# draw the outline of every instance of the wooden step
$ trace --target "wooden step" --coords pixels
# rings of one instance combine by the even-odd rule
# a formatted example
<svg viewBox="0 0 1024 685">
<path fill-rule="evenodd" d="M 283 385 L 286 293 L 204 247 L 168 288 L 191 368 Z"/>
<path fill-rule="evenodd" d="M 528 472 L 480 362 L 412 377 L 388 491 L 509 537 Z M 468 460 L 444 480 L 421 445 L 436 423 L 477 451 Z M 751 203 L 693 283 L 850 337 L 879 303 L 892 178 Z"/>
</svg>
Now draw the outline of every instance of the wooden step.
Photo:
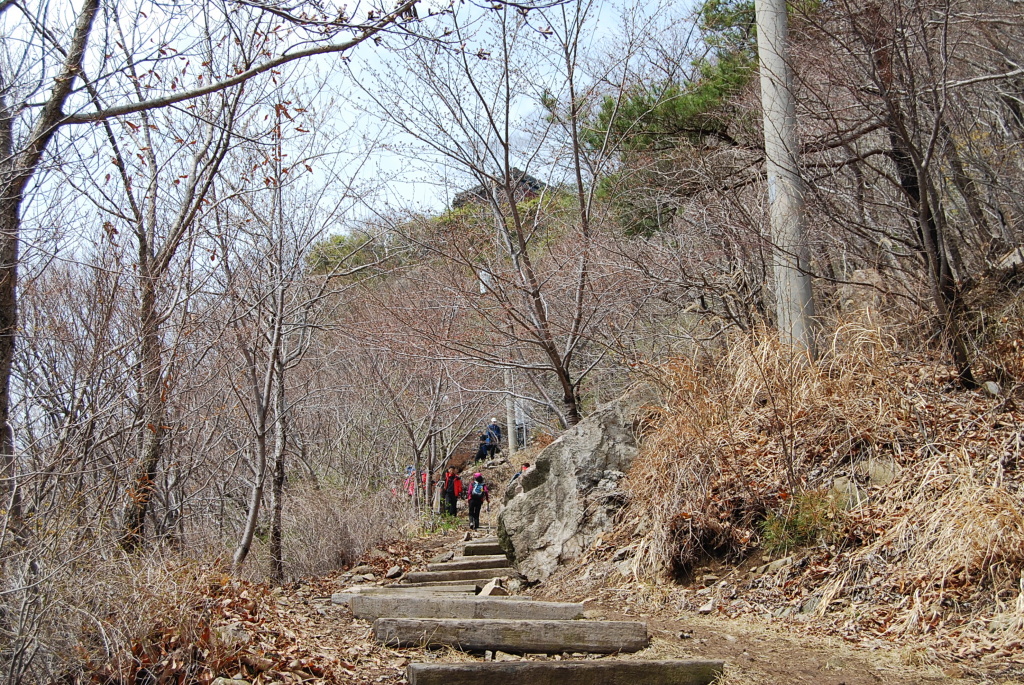
<svg viewBox="0 0 1024 685">
<path fill-rule="evenodd" d="M 474 579 L 450 581 L 430 581 L 418 583 L 407 583 L 403 581 L 390 587 L 402 588 L 436 588 L 453 586 L 456 587 L 467 585 L 473 586 L 475 593 L 486 585 L 491 579 L 484 579 Z"/>
<path fill-rule="evenodd" d="M 489 542 L 474 542 L 467 542 L 463 549 L 462 556 L 469 556 L 492 555 L 504 555 L 504 552 L 500 545 L 497 541 Z"/>
<path fill-rule="evenodd" d="M 522 653 L 551 653 L 574 652 L 597 653 L 620 653 L 640 651 L 649 644 L 645 622 L 478 619 L 439 619 L 379 618 L 372 624 L 375 640 L 392 647 L 438 647 L 449 646 L 466 651 L 497 650 Z"/>
<path fill-rule="evenodd" d="M 509 561 L 503 553 L 498 555 L 482 555 L 466 558 L 461 557 L 451 561 L 427 564 L 428 571 L 465 570 L 495 568 L 507 568 L 509 565 Z"/>
<path fill-rule="evenodd" d="M 353 597 L 349 604 L 355 618 L 374 620 L 381 617 L 398 618 L 490 619 L 531 620 L 569 620 L 582 619 L 584 615 L 583 604 L 531 601 L 511 601 L 501 598 L 479 597 L 463 597 L 383 596 L 374 594 Z"/>
<path fill-rule="evenodd" d="M 439 664 L 413 663 L 408 666 L 406 676 L 409 685 L 478 685 L 482 683 L 515 683 L 519 685 L 709 685 L 723 674 L 723 662 L 702 660 L 642 661 L 626 661 L 604 659 L 585 661 L 529 661 L 450 663 Z"/>
<path fill-rule="evenodd" d="M 480 580 L 486 580 L 497 577 L 516 576 L 515 570 L 508 567 L 494 568 L 467 570 L 433 571 L 408 573 L 403 579 L 402 583 L 411 585 L 434 582 L 457 581 L 462 582 Z"/>
<path fill-rule="evenodd" d="M 332 594 L 331 599 L 334 604 L 348 604 L 353 596 L 381 596 L 406 595 L 429 596 L 462 595 L 473 596 L 479 591 L 479 585 L 472 583 L 457 584 L 437 586 L 424 586 L 416 585 L 410 586 L 396 585 L 359 587 L 345 589 L 339 592 Z"/>
</svg>

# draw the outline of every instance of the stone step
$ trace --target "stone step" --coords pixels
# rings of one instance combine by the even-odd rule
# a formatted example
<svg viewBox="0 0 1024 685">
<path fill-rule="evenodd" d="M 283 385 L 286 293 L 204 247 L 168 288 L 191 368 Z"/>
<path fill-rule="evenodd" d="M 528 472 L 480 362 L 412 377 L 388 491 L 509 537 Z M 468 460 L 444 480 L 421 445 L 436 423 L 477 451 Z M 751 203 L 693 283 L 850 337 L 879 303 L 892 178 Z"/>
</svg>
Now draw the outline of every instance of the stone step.
<svg viewBox="0 0 1024 685">
<path fill-rule="evenodd" d="M 411 585 L 435 582 L 453 581 L 460 582 L 486 580 L 497 577 L 514 576 L 516 573 L 514 569 L 507 567 L 502 568 L 489 568 L 485 569 L 415 572 L 408 573 L 403 579 L 402 583 Z"/>
<path fill-rule="evenodd" d="M 495 568 L 507 568 L 510 562 L 504 554 L 498 555 L 481 555 L 468 558 L 461 557 L 451 561 L 427 564 L 428 571 L 465 570 Z"/>
<path fill-rule="evenodd" d="M 422 586 L 418 585 L 410 586 L 396 585 L 347 588 L 331 595 L 331 601 L 336 604 L 348 604 L 353 596 L 388 596 L 399 595 L 404 596 L 408 595 L 423 596 L 458 596 L 463 595 L 474 596 L 480 588 L 477 584 L 468 583 L 455 584 L 438 586 Z"/>
<path fill-rule="evenodd" d="M 403 581 L 391 586 L 401 588 L 435 588 L 453 586 L 473 585 L 475 592 L 480 591 L 491 579 L 475 579 L 448 581 L 430 581 L 418 583 L 407 583 Z"/>
<path fill-rule="evenodd" d="M 533 601 L 509 601 L 503 598 L 477 597 L 462 597 L 384 596 L 376 595 L 353 596 L 349 604 L 355 618 L 371 620 L 384 617 L 393 618 L 493 619 L 528 620 L 572 620 L 584 618 L 583 604 Z"/>
<path fill-rule="evenodd" d="M 497 540 L 492 542 L 472 542 L 466 543 L 463 549 L 462 556 L 466 557 L 470 556 L 491 555 L 504 555 L 504 552 Z"/>
<path fill-rule="evenodd" d="M 448 663 L 441 664 L 413 663 L 408 666 L 406 676 L 409 685 L 478 685 L 482 683 L 515 683 L 519 685 L 709 685 L 723 674 L 723 662 L 702 660 L 626 661 L 603 659 L 586 661 L 531 661 Z"/>
<path fill-rule="evenodd" d="M 641 622 L 480 619 L 439 619 L 379 618 L 373 624 L 374 638 L 380 643 L 393 647 L 438 647 L 449 646 L 466 651 L 498 650 L 521 653 L 554 653 L 571 652 L 598 653 L 623 653 L 639 651 L 649 645 L 646 624 Z"/>
</svg>

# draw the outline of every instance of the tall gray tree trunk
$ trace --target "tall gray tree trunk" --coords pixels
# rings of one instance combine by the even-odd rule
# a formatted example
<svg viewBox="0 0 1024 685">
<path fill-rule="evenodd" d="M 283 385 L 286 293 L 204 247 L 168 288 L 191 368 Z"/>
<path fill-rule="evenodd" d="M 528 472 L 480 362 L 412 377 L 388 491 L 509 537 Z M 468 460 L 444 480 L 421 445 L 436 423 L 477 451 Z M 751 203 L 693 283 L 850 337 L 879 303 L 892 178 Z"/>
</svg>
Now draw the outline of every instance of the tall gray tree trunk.
<svg viewBox="0 0 1024 685">
<path fill-rule="evenodd" d="M 813 358 L 815 351 L 815 314 L 809 264 L 809 252 L 805 237 L 804 186 L 799 173 L 795 107 L 792 95 L 792 71 L 787 58 L 788 20 L 785 0 L 756 0 L 757 33 L 768 189 L 774 250 L 774 268 L 778 327 L 782 341 L 804 349 Z"/>
</svg>

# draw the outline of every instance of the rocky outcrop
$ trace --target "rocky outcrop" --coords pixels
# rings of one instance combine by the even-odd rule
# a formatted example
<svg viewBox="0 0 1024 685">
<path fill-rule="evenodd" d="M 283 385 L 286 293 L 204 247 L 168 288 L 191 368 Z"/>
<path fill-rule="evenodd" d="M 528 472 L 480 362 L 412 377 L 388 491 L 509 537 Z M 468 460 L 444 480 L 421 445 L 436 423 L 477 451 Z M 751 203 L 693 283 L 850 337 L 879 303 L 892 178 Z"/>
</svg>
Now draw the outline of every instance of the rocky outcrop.
<svg viewBox="0 0 1024 685">
<path fill-rule="evenodd" d="M 575 558 L 588 549 L 600 533 L 611 530 L 615 514 L 625 502 L 625 493 L 618 487 L 638 450 L 634 426 L 642 407 L 652 399 L 653 393 L 648 387 L 633 391 L 616 401 L 603 405 L 542 451 L 533 468 L 521 475 L 522 490 L 507 503 L 498 520 L 498 536 L 504 550 L 515 562 L 517 570 L 532 582 L 549 577 L 559 563 Z"/>
</svg>

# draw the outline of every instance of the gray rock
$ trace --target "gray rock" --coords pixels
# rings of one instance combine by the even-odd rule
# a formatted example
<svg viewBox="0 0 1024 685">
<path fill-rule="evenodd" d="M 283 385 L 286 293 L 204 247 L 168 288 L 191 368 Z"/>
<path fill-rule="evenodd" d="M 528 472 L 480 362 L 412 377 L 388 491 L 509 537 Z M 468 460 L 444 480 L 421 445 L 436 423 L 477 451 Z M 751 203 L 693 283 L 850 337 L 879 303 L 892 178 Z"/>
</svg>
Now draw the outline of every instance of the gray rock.
<svg viewBox="0 0 1024 685">
<path fill-rule="evenodd" d="M 818 608 L 820 604 L 820 597 L 812 596 L 805 599 L 801 605 L 800 609 L 800 613 L 805 614 L 809 614 L 815 612 Z"/>
<path fill-rule="evenodd" d="M 454 557 L 454 551 L 448 550 L 434 557 L 429 560 L 430 563 L 442 563 L 446 562 L 450 560 Z"/>
<path fill-rule="evenodd" d="M 1024 617 L 1011 612 L 994 615 L 988 623 L 986 627 L 989 632 L 1006 632 L 1012 630 L 1019 630 L 1024 624 Z"/>
<path fill-rule="evenodd" d="M 477 596 L 506 596 L 510 593 L 502 586 L 502 582 L 500 578 L 493 578 L 483 586 Z"/>
<path fill-rule="evenodd" d="M 896 478 L 898 471 L 898 466 L 892 459 L 871 457 L 860 463 L 854 469 L 856 475 L 865 479 L 869 485 L 876 486 L 885 486 L 891 484 Z"/>
<path fill-rule="evenodd" d="M 401 576 L 403 572 L 401 566 L 396 565 L 389 568 L 385 575 L 385 578 L 390 579 L 397 578 Z"/>
<path fill-rule="evenodd" d="M 834 478 L 832 489 L 828 492 L 830 497 L 837 507 L 843 510 L 850 510 L 859 506 L 867 501 L 867 495 L 853 480 L 844 476 Z"/>
<path fill-rule="evenodd" d="M 244 628 L 237 624 L 231 624 L 231 625 L 214 628 L 214 632 L 222 644 L 236 648 L 241 645 L 251 642 L 251 636 Z"/>
<path fill-rule="evenodd" d="M 853 272 L 849 277 L 848 282 L 841 285 L 836 292 L 838 301 L 842 310 L 848 312 L 871 312 L 879 310 L 884 303 L 885 295 L 888 291 L 884 277 L 876 269 L 861 269 Z"/>
<path fill-rule="evenodd" d="M 637 453 L 637 443 L 632 431 L 634 420 L 653 394 L 648 388 L 640 388 L 613 402 L 601 406 L 541 452 L 536 459 L 533 467 L 517 479 L 522 485 L 522 492 L 511 499 L 498 518 L 498 535 L 504 550 L 514 559 L 517 570 L 531 582 L 546 579 L 561 562 L 576 558 L 588 549 L 600 533 L 612 530 L 616 513 L 625 505 L 626 495 L 618 486 Z"/>
<path fill-rule="evenodd" d="M 987 381 L 982 384 L 981 388 L 985 394 L 991 397 L 999 397 L 1002 392 L 1000 385 L 994 381 Z"/>
</svg>

